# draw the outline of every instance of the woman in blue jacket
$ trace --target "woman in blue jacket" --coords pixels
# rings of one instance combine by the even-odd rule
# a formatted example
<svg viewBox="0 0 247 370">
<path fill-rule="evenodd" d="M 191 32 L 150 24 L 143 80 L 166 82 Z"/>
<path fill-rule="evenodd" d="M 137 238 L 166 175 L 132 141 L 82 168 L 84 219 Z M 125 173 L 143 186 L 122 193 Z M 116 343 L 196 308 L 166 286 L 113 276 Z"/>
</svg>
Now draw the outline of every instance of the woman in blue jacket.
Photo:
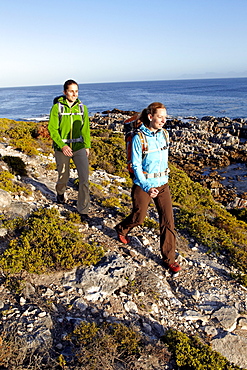
<svg viewBox="0 0 247 370">
<path fill-rule="evenodd" d="M 119 241 L 125 244 L 129 244 L 129 239 L 128 234 L 132 228 L 143 223 L 149 204 L 152 198 L 159 214 L 160 230 L 160 245 L 162 257 L 165 264 L 172 272 L 176 272 L 181 269 L 180 265 L 175 261 L 175 245 L 176 241 L 174 229 L 174 221 L 171 197 L 168 182 L 168 176 L 169 172 L 168 165 L 168 153 L 169 139 L 167 131 L 163 129 L 167 115 L 166 107 L 162 103 L 154 102 L 143 110 L 139 119 L 142 123 L 138 130 L 144 135 L 147 141 L 148 149 L 143 158 L 143 146 L 141 138 L 138 134 L 134 135 L 132 141 L 132 167 L 134 174 L 133 185 L 131 194 L 133 206 L 131 214 L 121 222 L 115 226 L 118 236 Z"/>
</svg>

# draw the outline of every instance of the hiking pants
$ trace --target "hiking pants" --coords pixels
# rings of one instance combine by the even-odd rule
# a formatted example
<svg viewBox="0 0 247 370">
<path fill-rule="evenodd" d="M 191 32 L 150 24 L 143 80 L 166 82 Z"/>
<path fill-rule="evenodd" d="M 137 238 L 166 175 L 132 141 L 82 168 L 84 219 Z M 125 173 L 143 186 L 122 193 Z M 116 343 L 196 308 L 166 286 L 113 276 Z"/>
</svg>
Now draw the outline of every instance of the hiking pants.
<svg viewBox="0 0 247 370">
<path fill-rule="evenodd" d="M 78 173 L 79 181 L 79 186 L 77 204 L 77 209 L 80 214 L 87 214 L 89 210 L 90 201 L 89 192 L 89 184 L 88 180 L 89 176 L 89 167 L 88 158 L 86 154 L 86 150 L 84 148 L 74 152 L 72 158 L 76 167 Z M 67 184 L 69 179 L 70 167 L 70 157 L 66 156 L 60 151 L 55 151 L 55 157 L 57 166 L 58 174 L 58 180 L 56 186 L 56 192 L 60 195 L 64 194 L 66 190 Z"/>
<path fill-rule="evenodd" d="M 163 260 L 166 264 L 171 264 L 175 262 L 175 245 L 176 241 L 174 229 L 174 221 L 171 197 L 169 188 L 168 184 L 163 185 L 157 188 L 159 192 L 158 196 L 153 199 L 149 196 L 149 194 L 141 189 L 142 188 L 135 184 L 134 183 L 131 194 L 133 205 L 132 213 L 116 226 L 116 230 L 121 234 L 125 236 L 129 233 L 131 229 L 138 225 L 142 224 L 146 215 L 148 206 L 151 200 L 151 198 L 154 202 L 159 215 L 160 231 L 160 247 Z"/>
</svg>

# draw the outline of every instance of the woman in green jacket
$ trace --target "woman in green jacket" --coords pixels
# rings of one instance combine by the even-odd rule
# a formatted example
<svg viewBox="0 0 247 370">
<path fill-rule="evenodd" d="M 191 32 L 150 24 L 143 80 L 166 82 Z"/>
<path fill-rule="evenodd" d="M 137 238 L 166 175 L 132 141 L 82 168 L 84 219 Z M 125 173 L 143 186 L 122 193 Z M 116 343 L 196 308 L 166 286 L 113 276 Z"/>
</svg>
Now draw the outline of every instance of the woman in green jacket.
<svg viewBox="0 0 247 370">
<path fill-rule="evenodd" d="M 58 98 L 51 109 L 48 127 L 49 132 L 53 141 L 58 174 L 58 180 L 56 186 L 57 198 L 57 202 L 61 204 L 65 202 L 64 194 L 66 189 L 69 178 L 70 162 L 70 158 L 72 158 L 78 171 L 79 183 L 79 187 L 77 205 L 77 209 L 81 216 L 82 221 L 88 219 L 89 204 L 90 202 L 88 177 L 89 179 L 89 166 L 88 162 L 89 150 L 91 146 L 90 139 L 90 127 L 87 107 L 78 99 L 78 92 L 79 88 L 77 83 L 73 80 L 67 80 L 64 84 L 64 95 Z"/>
</svg>

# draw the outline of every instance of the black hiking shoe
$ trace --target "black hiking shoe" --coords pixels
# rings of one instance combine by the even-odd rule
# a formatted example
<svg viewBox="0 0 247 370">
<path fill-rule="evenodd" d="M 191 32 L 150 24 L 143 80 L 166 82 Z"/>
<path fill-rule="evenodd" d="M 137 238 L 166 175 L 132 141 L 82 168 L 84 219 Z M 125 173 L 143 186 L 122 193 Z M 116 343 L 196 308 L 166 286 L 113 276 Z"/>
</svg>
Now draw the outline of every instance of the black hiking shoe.
<svg viewBox="0 0 247 370">
<path fill-rule="evenodd" d="M 64 204 L 65 203 L 65 199 L 64 194 L 59 195 L 61 194 L 57 194 L 57 203 L 60 204 Z"/>
</svg>

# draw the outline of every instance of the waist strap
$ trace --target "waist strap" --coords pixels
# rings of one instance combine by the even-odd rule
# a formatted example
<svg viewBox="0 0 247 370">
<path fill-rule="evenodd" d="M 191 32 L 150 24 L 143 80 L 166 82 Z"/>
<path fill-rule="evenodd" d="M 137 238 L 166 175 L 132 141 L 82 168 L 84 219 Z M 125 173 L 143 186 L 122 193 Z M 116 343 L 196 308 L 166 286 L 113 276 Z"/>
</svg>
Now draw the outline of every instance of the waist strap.
<svg viewBox="0 0 247 370">
<path fill-rule="evenodd" d="M 170 171 L 170 169 L 168 168 L 164 171 L 156 173 L 146 174 L 144 172 L 144 175 L 146 178 L 147 179 L 160 177 L 164 176 L 168 176 L 168 175 Z"/>
<path fill-rule="evenodd" d="M 68 116 L 79 115 L 83 116 L 83 112 L 74 112 L 62 113 L 61 111 L 60 115 L 63 116 Z"/>
<path fill-rule="evenodd" d="M 63 139 L 61 140 L 65 143 L 71 143 L 84 142 L 83 138 L 80 136 L 79 138 L 73 139 Z"/>
</svg>

